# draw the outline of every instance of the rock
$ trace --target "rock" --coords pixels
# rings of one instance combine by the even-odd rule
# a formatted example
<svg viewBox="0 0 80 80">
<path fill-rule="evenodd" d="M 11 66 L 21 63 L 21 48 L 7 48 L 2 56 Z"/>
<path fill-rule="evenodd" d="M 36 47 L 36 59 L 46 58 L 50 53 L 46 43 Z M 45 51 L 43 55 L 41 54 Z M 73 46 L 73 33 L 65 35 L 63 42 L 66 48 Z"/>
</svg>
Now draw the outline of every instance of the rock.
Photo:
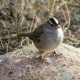
<svg viewBox="0 0 80 80">
<path fill-rule="evenodd" d="M 61 79 L 64 80 L 75 80 L 73 76 L 72 77 L 71 73 L 67 72 L 63 72 L 61 75 Z"/>
<path fill-rule="evenodd" d="M 63 43 L 63 44 L 60 45 L 56 50 L 57 53 L 61 53 L 62 54 L 58 57 L 54 56 L 52 52 L 48 51 L 50 52 L 46 52 L 44 53 L 48 53 L 44 55 L 44 59 L 46 56 L 47 58 L 50 62 L 48 63 L 47 61 L 46 63 L 42 62 L 39 58 L 36 57 L 40 56 L 38 54 L 38 50 L 33 46 L 35 45 L 25 46 L 21 49 L 16 50 L 12 52 L 5 54 L 1 56 L 0 57 L 0 80 L 80 80 L 80 49 L 78 49 L 74 47 Z"/>
</svg>

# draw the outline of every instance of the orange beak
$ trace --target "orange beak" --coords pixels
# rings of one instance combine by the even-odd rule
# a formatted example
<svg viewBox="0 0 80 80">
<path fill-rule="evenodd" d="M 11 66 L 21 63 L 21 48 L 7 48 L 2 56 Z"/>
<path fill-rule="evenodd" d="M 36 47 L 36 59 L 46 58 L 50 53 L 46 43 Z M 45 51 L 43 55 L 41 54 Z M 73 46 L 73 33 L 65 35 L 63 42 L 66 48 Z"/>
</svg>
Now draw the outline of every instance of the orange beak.
<svg viewBox="0 0 80 80">
<path fill-rule="evenodd" d="M 59 26 L 58 24 L 56 27 L 57 29 L 61 27 Z"/>
</svg>

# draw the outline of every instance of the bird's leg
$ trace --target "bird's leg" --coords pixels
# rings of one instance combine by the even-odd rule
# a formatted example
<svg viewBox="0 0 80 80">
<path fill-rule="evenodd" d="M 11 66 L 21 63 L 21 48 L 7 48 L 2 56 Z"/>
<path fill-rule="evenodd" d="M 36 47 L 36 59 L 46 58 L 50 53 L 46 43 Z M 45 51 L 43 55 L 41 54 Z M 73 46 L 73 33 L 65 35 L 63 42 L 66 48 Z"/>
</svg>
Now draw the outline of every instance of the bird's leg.
<svg viewBox="0 0 80 80">
<path fill-rule="evenodd" d="M 61 55 L 59 54 L 57 54 L 55 50 L 53 50 L 53 54 L 57 57 Z"/>
<path fill-rule="evenodd" d="M 39 58 L 44 62 L 46 62 L 46 59 L 42 58 L 40 49 L 39 51 L 40 55 Z"/>
</svg>

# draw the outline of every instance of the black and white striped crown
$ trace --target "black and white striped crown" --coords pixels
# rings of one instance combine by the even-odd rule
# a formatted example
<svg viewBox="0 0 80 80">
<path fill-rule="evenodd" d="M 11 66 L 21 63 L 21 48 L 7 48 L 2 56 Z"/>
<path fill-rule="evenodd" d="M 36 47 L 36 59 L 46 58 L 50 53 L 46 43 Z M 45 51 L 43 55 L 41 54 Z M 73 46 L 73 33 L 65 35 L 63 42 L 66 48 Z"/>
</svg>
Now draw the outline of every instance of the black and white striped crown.
<svg viewBox="0 0 80 80">
<path fill-rule="evenodd" d="M 53 17 L 54 18 L 50 18 L 48 21 L 49 24 L 54 25 L 58 25 L 59 23 L 57 19 Z"/>
</svg>

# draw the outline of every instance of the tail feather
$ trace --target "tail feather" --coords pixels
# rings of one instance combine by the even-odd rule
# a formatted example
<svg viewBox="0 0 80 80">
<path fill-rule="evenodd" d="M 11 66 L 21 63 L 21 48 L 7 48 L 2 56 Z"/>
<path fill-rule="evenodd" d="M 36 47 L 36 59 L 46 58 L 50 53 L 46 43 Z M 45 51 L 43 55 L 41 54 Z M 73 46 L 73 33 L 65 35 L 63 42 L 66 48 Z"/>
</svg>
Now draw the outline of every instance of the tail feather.
<svg viewBox="0 0 80 80">
<path fill-rule="evenodd" d="M 19 34 L 18 37 L 29 37 L 31 33 L 21 33 L 23 34 Z"/>
</svg>

